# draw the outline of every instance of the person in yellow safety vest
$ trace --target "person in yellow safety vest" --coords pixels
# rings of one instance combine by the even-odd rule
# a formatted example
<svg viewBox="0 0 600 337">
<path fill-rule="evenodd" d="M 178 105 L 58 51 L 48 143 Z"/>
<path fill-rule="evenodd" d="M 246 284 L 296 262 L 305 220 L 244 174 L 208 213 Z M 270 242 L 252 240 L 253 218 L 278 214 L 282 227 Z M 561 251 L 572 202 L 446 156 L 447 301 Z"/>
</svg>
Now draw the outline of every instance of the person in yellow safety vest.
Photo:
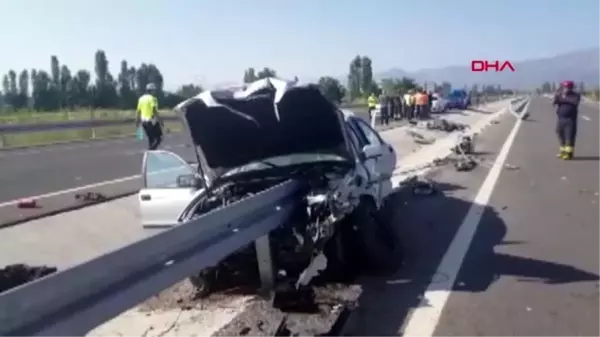
<svg viewBox="0 0 600 337">
<path fill-rule="evenodd" d="M 372 118 L 372 111 L 376 109 L 377 99 L 373 93 L 371 93 L 368 98 L 367 101 L 368 108 L 369 120 L 373 119 Z"/>
<path fill-rule="evenodd" d="M 160 118 L 158 111 L 158 101 L 155 95 L 156 87 L 152 82 L 146 86 L 146 92 L 138 100 L 137 108 L 136 127 L 142 126 L 148 139 L 148 150 L 156 150 L 162 141 L 163 132 L 162 131 L 162 126 L 163 122 Z"/>
<path fill-rule="evenodd" d="M 409 90 L 404 96 L 404 115 L 407 119 L 412 120 L 414 117 L 414 96 L 412 95 L 413 91 Z"/>
</svg>

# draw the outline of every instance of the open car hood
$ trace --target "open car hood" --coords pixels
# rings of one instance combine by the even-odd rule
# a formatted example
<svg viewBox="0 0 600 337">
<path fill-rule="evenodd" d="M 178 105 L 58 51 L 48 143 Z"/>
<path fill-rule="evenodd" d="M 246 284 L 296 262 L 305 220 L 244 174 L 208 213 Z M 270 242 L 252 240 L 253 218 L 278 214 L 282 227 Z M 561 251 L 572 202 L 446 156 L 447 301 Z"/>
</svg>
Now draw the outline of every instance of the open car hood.
<svg viewBox="0 0 600 337">
<path fill-rule="evenodd" d="M 317 86 L 309 85 L 299 85 L 276 79 L 268 78 L 251 83 L 243 90 L 230 90 L 206 91 L 179 104 L 175 109 L 187 126 L 201 166 L 207 172 L 203 172 L 209 180 L 232 169 L 269 158 L 297 154 L 311 154 L 336 155 L 349 160 L 351 156 L 347 147 L 343 130 L 343 117 L 337 108 L 321 94 Z"/>
</svg>

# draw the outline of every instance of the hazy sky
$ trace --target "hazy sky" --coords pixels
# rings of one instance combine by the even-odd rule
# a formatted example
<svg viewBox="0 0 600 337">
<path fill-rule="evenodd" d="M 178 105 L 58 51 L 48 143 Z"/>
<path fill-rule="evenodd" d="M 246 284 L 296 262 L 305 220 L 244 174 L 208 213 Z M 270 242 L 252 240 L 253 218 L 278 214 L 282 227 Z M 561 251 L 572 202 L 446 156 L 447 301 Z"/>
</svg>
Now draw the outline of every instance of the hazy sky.
<svg viewBox="0 0 600 337">
<path fill-rule="evenodd" d="M 0 0 L 0 40 L 3 46 L 0 55 L 0 74 L 12 69 L 50 68 L 50 56 L 55 55 L 73 71 L 83 68 L 93 71 L 95 50 L 102 49 L 106 52 L 113 75 L 117 74 L 121 59 L 125 59 L 136 65 L 143 61 L 155 63 L 163 73 L 166 87 L 171 89 L 183 83 L 192 82 L 207 85 L 226 82 L 240 82 L 246 67 L 273 67 L 281 76 L 310 78 L 326 75 L 343 75 L 347 73 L 349 61 L 358 53 L 372 57 L 375 72 L 395 67 L 410 70 L 455 65 L 468 65 L 471 59 L 501 59 L 517 60 L 548 56 L 567 51 L 599 46 L 599 0 L 448 0 L 222 0 Z"/>
</svg>

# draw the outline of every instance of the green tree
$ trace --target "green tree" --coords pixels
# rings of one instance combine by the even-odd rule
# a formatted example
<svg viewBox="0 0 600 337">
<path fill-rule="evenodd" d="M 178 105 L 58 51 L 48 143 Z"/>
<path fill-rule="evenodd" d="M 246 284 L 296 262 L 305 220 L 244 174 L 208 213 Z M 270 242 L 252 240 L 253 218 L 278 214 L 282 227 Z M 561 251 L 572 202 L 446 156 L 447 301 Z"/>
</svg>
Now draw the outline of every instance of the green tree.
<svg viewBox="0 0 600 337">
<path fill-rule="evenodd" d="M 330 77 L 321 77 L 318 82 L 319 87 L 324 96 L 328 98 L 331 101 L 338 104 L 341 103 L 345 95 L 346 90 L 337 79 Z"/>
<path fill-rule="evenodd" d="M 362 56 L 360 60 L 360 85 L 361 93 L 365 96 L 371 94 L 373 79 L 372 62 L 370 58 L 366 56 Z"/>
<path fill-rule="evenodd" d="M 259 71 L 256 76 L 256 80 L 262 79 L 270 77 L 277 77 L 277 75 L 276 71 L 267 67 L 266 67 Z"/>
<path fill-rule="evenodd" d="M 361 96 L 361 81 L 362 76 L 361 71 L 362 65 L 361 67 L 362 59 L 358 54 L 351 62 L 350 64 L 348 78 L 348 85 L 349 95 L 351 99 L 355 99 Z"/>
<path fill-rule="evenodd" d="M 136 96 L 131 86 L 132 82 L 131 80 L 130 69 L 126 60 L 121 60 L 121 66 L 117 81 L 118 83 L 118 90 L 120 102 L 120 106 L 125 109 L 132 106 L 134 104 Z"/>
<path fill-rule="evenodd" d="M 29 76 L 28 71 L 24 68 L 19 75 L 18 86 L 19 84 L 19 90 L 18 99 L 16 99 L 16 108 L 25 108 L 28 106 L 29 94 Z"/>
<path fill-rule="evenodd" d="M 176 92 L 177 95 L 187 99 L 195 96 L 199 94 L 203 91 L 203 88 L 200 86 L 192 84 L 188 84 L 181 86 Z"/>
<path fill-rule="evenodd" d="M 243 82 L 245 83 L 249 83 L 253 82 L 257 80 L 257 75 L 256 77 L 255 69 L 251 67 L 251 68 L 246 69 L 245 73 L 244 71 L 244 75 Z"/>
</svg>

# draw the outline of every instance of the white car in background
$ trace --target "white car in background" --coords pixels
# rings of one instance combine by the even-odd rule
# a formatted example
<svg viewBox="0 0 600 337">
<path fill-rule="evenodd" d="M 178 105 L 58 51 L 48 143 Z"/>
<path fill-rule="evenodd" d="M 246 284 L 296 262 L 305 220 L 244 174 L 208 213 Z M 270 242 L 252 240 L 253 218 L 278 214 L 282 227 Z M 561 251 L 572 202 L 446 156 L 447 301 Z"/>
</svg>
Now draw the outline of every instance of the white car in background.
<svg viewBox="0 0 600 337">
<path fill-rule="evenodd" d="M 396 165 L 395 149 L 385 142 L 369 124 L 349 111 L 340 110 L 323 96 L 316 86 L 304 86 L 269 78 L 252 83 L 242 90 L 206 91 L 179 104 L 175 110 L 185 124 L 199 164 L 191 165 L 174 153 L 162 150 L 146 151 L 142 168 L 143 186 L 138 195 L 143 228 L 175 226 L 291 179 L 298 181 L 304 186 L 296 215 L 272 233 L 271 244 L 275 262 L 294 260 L 308 269 L 316 257 L 323 255 L 335 265 L 358 271 L 360 267 L 390 270 L 401 256 L 399 241 L 379 211 L 392 190 L 391 178 Z M 231 256 L 214 268 L 206 269 L 190 279 L 202 294 L 208 292 L 220 271 L 236 269 L 236 257 L 253 257 L 252 249 L 246 249 Z M 290 278 L 302 277 L 291 271 L 285 271 Z"/>
<path fill-rule="evenodd" d="M 434 113 L 442 113 L 446 111 L 447 109 L 448 101 L 440 95 L 438 94 L 433 94 L 432 97 L 431 108 L 431 112 Z"/>
</svg>

